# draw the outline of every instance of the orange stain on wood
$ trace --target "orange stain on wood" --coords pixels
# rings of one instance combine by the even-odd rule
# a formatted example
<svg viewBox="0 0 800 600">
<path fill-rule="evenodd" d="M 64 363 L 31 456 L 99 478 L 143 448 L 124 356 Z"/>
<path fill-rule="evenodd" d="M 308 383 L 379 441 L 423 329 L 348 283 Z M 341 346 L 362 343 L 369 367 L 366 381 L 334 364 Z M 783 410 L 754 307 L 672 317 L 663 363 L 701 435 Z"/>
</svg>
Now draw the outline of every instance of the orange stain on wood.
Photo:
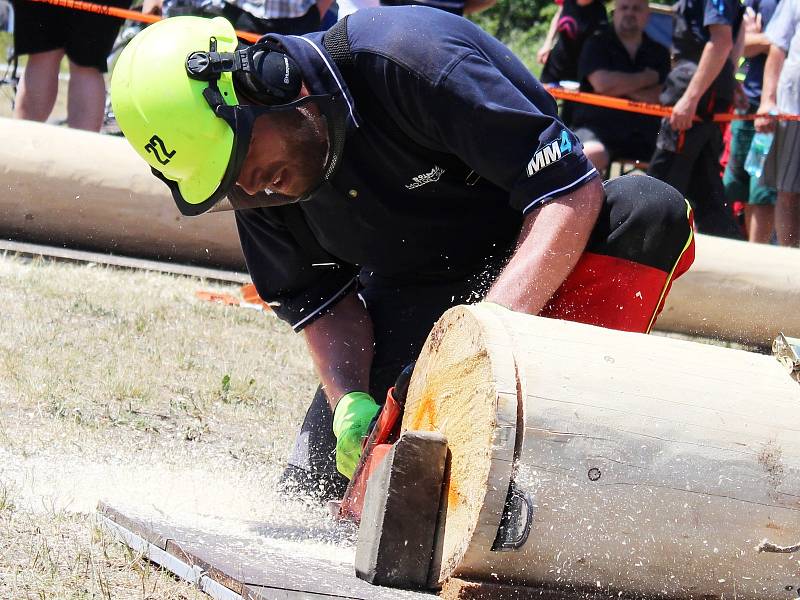
<svg viewBox="0 0 800 600">
<path fill-rule="evenodd" d="M 414 415 L 412 419 L 412 425 L 411 429 L 416 430 L 425 430 L 432 431 L 436 430 L 437 412 L 433 394 L 426 392 L 415 409 Z"/>
<path fill-rule="evenodd" d="M 462 498 L 462 495 L 455 484 L 455 483 L 451 477 L 447 492 L 447 497 L 448 507 L 454 506 L 460 503 Z"/>
</svg>

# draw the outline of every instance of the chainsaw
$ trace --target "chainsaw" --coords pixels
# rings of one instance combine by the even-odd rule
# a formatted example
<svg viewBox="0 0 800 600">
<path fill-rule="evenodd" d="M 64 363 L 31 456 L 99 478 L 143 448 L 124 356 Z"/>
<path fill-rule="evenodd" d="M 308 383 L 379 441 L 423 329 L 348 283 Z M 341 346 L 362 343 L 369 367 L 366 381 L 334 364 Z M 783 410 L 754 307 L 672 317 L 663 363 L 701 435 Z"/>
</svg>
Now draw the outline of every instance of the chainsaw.
<svg viewBox="0 0 800 600">
<path fill-rule="evenodd" d="M 331 514 L 336 518 L 360 522 L 369 477 L 382 462 L 393 445 L 399 439 L 403 412 L 414 363 L 405 367 L 398 377 L 394 385 L 388 390 L 385 403 L 374 420 L 369 435 L 362 441 L 362 452 L 360 460 L 341 500 L 329 502 L 328 507 Z"/>
</svg>

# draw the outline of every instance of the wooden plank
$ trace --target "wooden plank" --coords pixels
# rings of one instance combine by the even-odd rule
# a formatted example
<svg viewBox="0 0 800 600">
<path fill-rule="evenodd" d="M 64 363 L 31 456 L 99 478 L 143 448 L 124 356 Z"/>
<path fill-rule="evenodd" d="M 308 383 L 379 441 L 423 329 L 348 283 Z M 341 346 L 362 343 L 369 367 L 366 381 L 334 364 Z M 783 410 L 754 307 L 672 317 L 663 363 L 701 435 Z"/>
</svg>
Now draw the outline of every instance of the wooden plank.
<svg viewBox="0 0 800 600">
<path fill-rule="evenodd" d="M 190 573 L 200 573 L 239 596 L 256 600 L 264 598 L 319 598 L 365 600 L 423 600 L 435 598 L 433 594 L 398 590 L 372 585 L 355 577 L 352 564 L 337 562 L 317 557 L 305 556 L 279 547 L 258 533 L 264 524 L 254 523 L 230 522 L 229 528 L 223 522 L 218 529 L 228 529 L 232 531 L 247 531 L 248 535 L 210 533 L 172 522 L 166 516 L 154 515 L 128 508 L 118 508 L 101 504 L 97 510 L 112 522 L 143 539 L 164 543 L 165 553 L 191 569 Z M 157 553 L 154 562 L 160 564 Z"/>
</svg>

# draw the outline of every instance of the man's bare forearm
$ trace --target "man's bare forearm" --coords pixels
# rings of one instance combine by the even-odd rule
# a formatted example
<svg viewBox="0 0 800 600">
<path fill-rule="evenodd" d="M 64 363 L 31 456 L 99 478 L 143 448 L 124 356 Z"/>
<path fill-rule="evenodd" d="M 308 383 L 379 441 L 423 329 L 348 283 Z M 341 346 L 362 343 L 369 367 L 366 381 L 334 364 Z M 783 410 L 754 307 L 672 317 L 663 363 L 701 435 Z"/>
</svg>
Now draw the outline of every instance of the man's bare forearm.
<svg viewBox="0 0 800 600">
<path fill-rule="evenodd" d="M 602 94 L 609 94 L 619 97 L 625 97 L 632 93 L 644 88 L 657 84 L 659 80 L 659 76 L 657 71 L 648 68 L 635 73 L 627 73 L 618 71 L 604 70 L 597 70 L 590 74 L 587 78 L 596 92 Z"/>
<path fill-rule="evenodd" d="M 754 33 L 746 33 L 745 38 L 743 52 L 744 57 L 748 58 L 762 54 L 766 54 L 769 50 L 770 46 L 770 42 L 765 33 L 761 32 L 756 32 Z"/>
<path fill-rule="evenodd" d="M 777 46 L 771 45 L 764 69 L 762 92 L 762 104 L 768 104 L 774 106 L 777 102 L 777 89 L 780 76 L 786 57 L 786 52 L 781 48 Z"/>
<path fill-rule="evenodd" d="M 763 79 L 761 101 L 756 114 L 767 114 L 775 109 L 777 104 L 777 89 L 781 73 L 786 57 L 786 52 L 781 48 L 775 45 L 771 45 L 765 65 Z M 764 118 L 757 118 L 755 122 L 755 127 L 758 132 L 771 132 L 775 130 L 775 121 Z"/>
<path fill-rule="evenodd" d="M 657 84 L 652 86 L 638 90 L 627 95 L 627 97 L 632 100 L 639 102 L 658 103 L 659 101 L 662 90 L 662 84 Z"/>
<path fill-rule="evenodd" d="M 669 119 L 670 125 L 673 130 L 683 131 L 692 127 L 700 99 L 713 83 L 730 57 L 734 44 L 731 35 L 732 28 L 727 25 L 709 25 L 710 39 L 704 46 L 698 66 L 685 91 L 673 107 Z"/>
<path fill-rule="evenodd" d="M 303 331 L 307 346 L 329 401 L 333 410 L 340 397 L 351 391 L 369 391 L 369 377 L 374 351 L 374 343 L 372 323 L 368 311 L 353 291 L 336 304 L 332 310 L 309 325 Z"/>
<path fill-rule="evenodd" d="M 696 104 L 709 88 L 720 73 L 724 65 L 729 59 L 733 46 L 733 41 L 730 36 L 730 26 L 711 26 L 712 34 L 711 39 L 705 45 L 697 69 L 690 82 L 684 95 Z M 721 27 L 725 30 L 715 34 L 714 27 Z"/>
<path fill-rule="evenodd" d="M 601 208 L 604 194 L 600 178 L 596 178 L 567 194 L 551 201 L 526 217 L 515 253 L 488 293 L 486 299 L 516 311 L 532 314 L 538 314 L 575 266 L 584 250 Z"/>
</svg>

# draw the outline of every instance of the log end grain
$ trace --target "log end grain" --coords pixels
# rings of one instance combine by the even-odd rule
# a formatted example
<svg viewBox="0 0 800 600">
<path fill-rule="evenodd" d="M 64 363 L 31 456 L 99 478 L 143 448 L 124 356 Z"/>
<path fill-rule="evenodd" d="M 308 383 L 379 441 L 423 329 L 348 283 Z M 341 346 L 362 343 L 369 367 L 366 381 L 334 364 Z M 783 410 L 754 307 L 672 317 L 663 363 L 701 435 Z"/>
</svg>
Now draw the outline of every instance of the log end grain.
<svg viewBox="0 0 800 600">
<path fill-rule="evenodd" d="M 437 431 L 447 437 L 450 454 L 449 471 L 445 481 L 442 512 L 432 568 L 432 584 L 441 584 L 457 569 L 470 544 L 491 547 L 499 525 L 513 468 L 519 401 L 516 369 L 510 346 L 502 343 L 507 335 L 496 312 L 506 310 L 496 305 L 473 305 L 453 308 L 444 315 L 431 332 L 417 362 L 410 385 L 402 429 Z"/>
</svg>

